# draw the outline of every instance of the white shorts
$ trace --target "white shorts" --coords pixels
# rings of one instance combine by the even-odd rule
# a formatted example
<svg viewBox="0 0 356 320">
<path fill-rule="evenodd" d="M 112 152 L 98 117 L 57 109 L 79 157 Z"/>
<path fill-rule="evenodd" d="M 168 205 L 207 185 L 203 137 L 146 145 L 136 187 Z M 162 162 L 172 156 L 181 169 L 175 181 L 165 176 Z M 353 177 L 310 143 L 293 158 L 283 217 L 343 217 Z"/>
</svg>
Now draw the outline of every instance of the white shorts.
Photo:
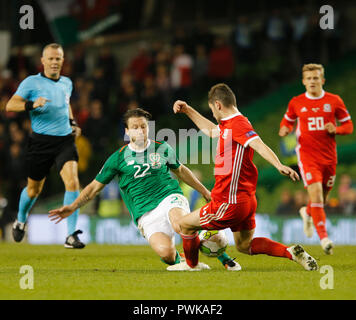
<svg viewBox="0 0 356 320">
<path fill-rule="evenodd" d="M 169 219 L 169 211 L 173 208 L 179 208 L 183 209 L 186 213 L 190 212 L 189 202 L 183 195 L 179 194 L 173 194 L 168 196 L 163 200 L 160 203 L 157 207 L 141 216 L 138 220 L 138 227 L 141 233 L 146 239 L 148 242 L 153 233 L 160 232 L 167 234 L 172 240 L 174 245 L 174 237 L 175 233 Z"/>
</svg>

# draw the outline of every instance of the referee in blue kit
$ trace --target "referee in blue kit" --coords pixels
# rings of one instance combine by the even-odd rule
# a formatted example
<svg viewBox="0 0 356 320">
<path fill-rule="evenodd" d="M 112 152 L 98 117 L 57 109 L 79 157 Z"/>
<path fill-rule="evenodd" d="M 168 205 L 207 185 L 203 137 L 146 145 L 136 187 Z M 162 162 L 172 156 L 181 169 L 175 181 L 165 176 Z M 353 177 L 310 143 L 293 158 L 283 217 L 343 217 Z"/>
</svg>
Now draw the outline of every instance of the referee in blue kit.
<svg viewBox="0 0 356 320">
<path fill-rule="evenodd" d="M 23 190 L 20 197 L 18 214 L 12 228 L 14 241 L 19 242 L 23 239 L 28 215 L 41 192 L 46 178 L 54 162 L 65 185 L 64 206 L 71 203 L 79 196 L 78 161 L 78 155 L 75 143 L 75 137 L 80 135 L 81 131 L 74 120 L 70 104 L 70 98 L 73 86 L 70 78 L 60 75 L 64 59 L 63 48 L 58 44 L 53 43 L 46 46 L 43 50 L 41 60 L 44 68 L 43 72 L 36 75 L 29 76 L 21 82 L 17 90 L 7 104 L 6 110 L 16 112 L 28 111 L 31 121 L 32 133 L 28 143 L 26 157 L 27 177 L 27 185 Z M 67 235 L 64 246 L 68 248 L 80 249 L 86 246 L 80 241 L 78 236 L 82 231 L 76 230 L 79 209 L 67 219 Z"/>
</svg>

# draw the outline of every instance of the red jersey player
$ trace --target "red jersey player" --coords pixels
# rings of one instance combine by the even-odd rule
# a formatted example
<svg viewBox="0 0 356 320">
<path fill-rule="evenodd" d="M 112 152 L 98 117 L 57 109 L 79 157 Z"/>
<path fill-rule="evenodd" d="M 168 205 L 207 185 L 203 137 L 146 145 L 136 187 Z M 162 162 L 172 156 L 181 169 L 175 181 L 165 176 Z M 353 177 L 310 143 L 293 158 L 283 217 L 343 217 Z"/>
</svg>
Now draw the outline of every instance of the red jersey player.
<svg viewBox="0 0 356 320">
<path fill-rule="evenodd" d="M 208 267 L 198 261 L 200 241 L 196 230 L 204 229 L 217 230 L 228 228 L 232 229 L 237 250 L 243 253 L 252 255 L 257 254 L 265 254 L 280 257 L 286 257 L 299 263 L 307 270 L 317 270 L 317 263 L 299 244 L 289 247 L 266 238 L 259 237 L 253 238 L 255 227 L 255 214 L 257 203 L 255 195 L 257 180 L 257 170 L 253 162 L 254 149 L 264 158 L 277 168 L 280 173 L 289 177 L 293 180 L 299 180 L 298 174 L 290 168 L 281 164 L 274 152 L 265 144 L 254 130 L 248 119 L 239 112 L 236 106 L 236 98 L 231 89 L 226 84 L 217 84 L 209 90 L 208 102 L 214 117 L 219 124 L 218 126 L 204 117 L 184 101 L 176 101 L 173 107 L 174 113 L 184 113 L 206 134 L 211 137 L 219 137 L 215 165 L 215 184 L 211 194 L 212 201 L 201 208 L 188 214 L 180 219 L 175 230 L 181 230 L 186 261 L 166 269 L 171 271 L 190 270 L 200 270 Z"/>
<path fill-rule="evenodd" d="M 307 189 L 309 197 L 309 202 L 307 207 L 302 207 L 299 211 L 304 223 L 304 232 L 310 238 L 313 234 L 313 222 L 320 239 L 322 248 L 326 254 L 332 254 L 334 245 L 332 241 L 328 238 L 326 227 L 326 218 L 324 209 L 324 205 L 328 194 L 332 188 L 335 180 L 337 158 L 335 136 L 337 134 L 344 135 L 352 133 L 353 129 L 351 118 L 341 98 L 337 95 L 326 92 L 322 89 L 325 82 L 323 65 L 317 64 L 307 64 L 303 66 L 303 84 L 306 88 L 306 92 L 293 98 L 289 103 L 288 108 L 280 124 L 280 128 L 279 135 L 282 137 L 288 135 L 293 129 L 295 121 L 298 120 L 296 131 L 297 141 L 296 152 L 298 156 L 298 163 L 304 184 Z M 341 126 L 336 126 L 336 120 L 340 122 Z"/>
</svg>

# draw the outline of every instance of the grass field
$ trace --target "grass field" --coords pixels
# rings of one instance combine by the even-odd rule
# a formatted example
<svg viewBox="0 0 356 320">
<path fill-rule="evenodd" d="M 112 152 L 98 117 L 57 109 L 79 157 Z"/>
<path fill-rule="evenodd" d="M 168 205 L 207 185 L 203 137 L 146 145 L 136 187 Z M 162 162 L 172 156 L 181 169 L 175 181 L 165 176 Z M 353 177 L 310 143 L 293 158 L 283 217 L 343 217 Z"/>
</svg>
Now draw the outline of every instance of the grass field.
<svg viewBox="0 0 356 320">
<path fill-rule="evenodd" d="M 56 245 L 47 246 L 7 243 L 0 243 L 0 299 L 87 299 L 166 300 L 213 300 L 264 299 L 356 299 L 356 246 L 338 246 L 333 256 L 325 256 L 319 246 L 306 246 L 307 251 L 318 260 L 319 266 L 328 265 L 332 266 L 334 273 L 334 289 L 320 289 L 320 279 L 326 275 L 317 271 L 307 272 L 299 265 L 286 259 L 269 257 L 264 255 L 249 256 L 238 253 L 233 247 L 228 247 L 228 253 L 238 260 L 244 270 L 237 272 L 227 272 L 217 259 L 201 256 L 201 261 L 210 264 L 211 270 L 199 272 L 169 272 L 165 270 L 166 266 L 159 260 L 148 246 L 127 246 L 90 244 L 83 250 L 69 250 Z M 22 265 L 31 265 L 34 271 L 34 289 L 20 289 L 20 278 L 26 275 L 19 272 Z"/>
</svg>

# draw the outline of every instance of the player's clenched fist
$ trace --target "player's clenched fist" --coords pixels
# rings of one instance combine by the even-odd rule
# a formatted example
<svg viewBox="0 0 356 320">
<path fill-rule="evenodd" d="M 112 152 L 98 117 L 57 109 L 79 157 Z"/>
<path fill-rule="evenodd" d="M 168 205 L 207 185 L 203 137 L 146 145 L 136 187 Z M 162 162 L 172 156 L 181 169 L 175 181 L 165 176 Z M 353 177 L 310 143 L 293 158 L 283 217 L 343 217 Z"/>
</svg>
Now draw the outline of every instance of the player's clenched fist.
<svg viewBox="0 0 356 320">
<path fill-rule="evenodd" d="M 44 106 L 46 102 L 50 101 L 51 100 L 41 97 L 38 98 L 34 101 L 33 106 L 34 109 L 40 107 Z"/>
<path fill-rule="evenodd" d="M 72 126 L 72 136 L 73 134 L 76 138 L 77 137 L 81 136 L 81 128 L 80 128 L 77 126 Z"/>
<path fill-rule="evenodd" d="M 174 113 L 186 113 L 189 107 L 189 106 L 186 102 L 179 100 L 178 100 L 174 103 L 173 108 Z"/>
<path fill-rule="evenodd" d="M 334 135 L 336 134 L 336 127 L 333 123 L 329 122 L 330 123 L 325 124 L 325 129 L 329 134 Z"/>
<path fill-rule="evenodd" d="M 279 131 L 279 136 L 283 137 L 288 135 L 290 131 L 288 127 L 284 126 L 282 126 Z"/>
</svg>

